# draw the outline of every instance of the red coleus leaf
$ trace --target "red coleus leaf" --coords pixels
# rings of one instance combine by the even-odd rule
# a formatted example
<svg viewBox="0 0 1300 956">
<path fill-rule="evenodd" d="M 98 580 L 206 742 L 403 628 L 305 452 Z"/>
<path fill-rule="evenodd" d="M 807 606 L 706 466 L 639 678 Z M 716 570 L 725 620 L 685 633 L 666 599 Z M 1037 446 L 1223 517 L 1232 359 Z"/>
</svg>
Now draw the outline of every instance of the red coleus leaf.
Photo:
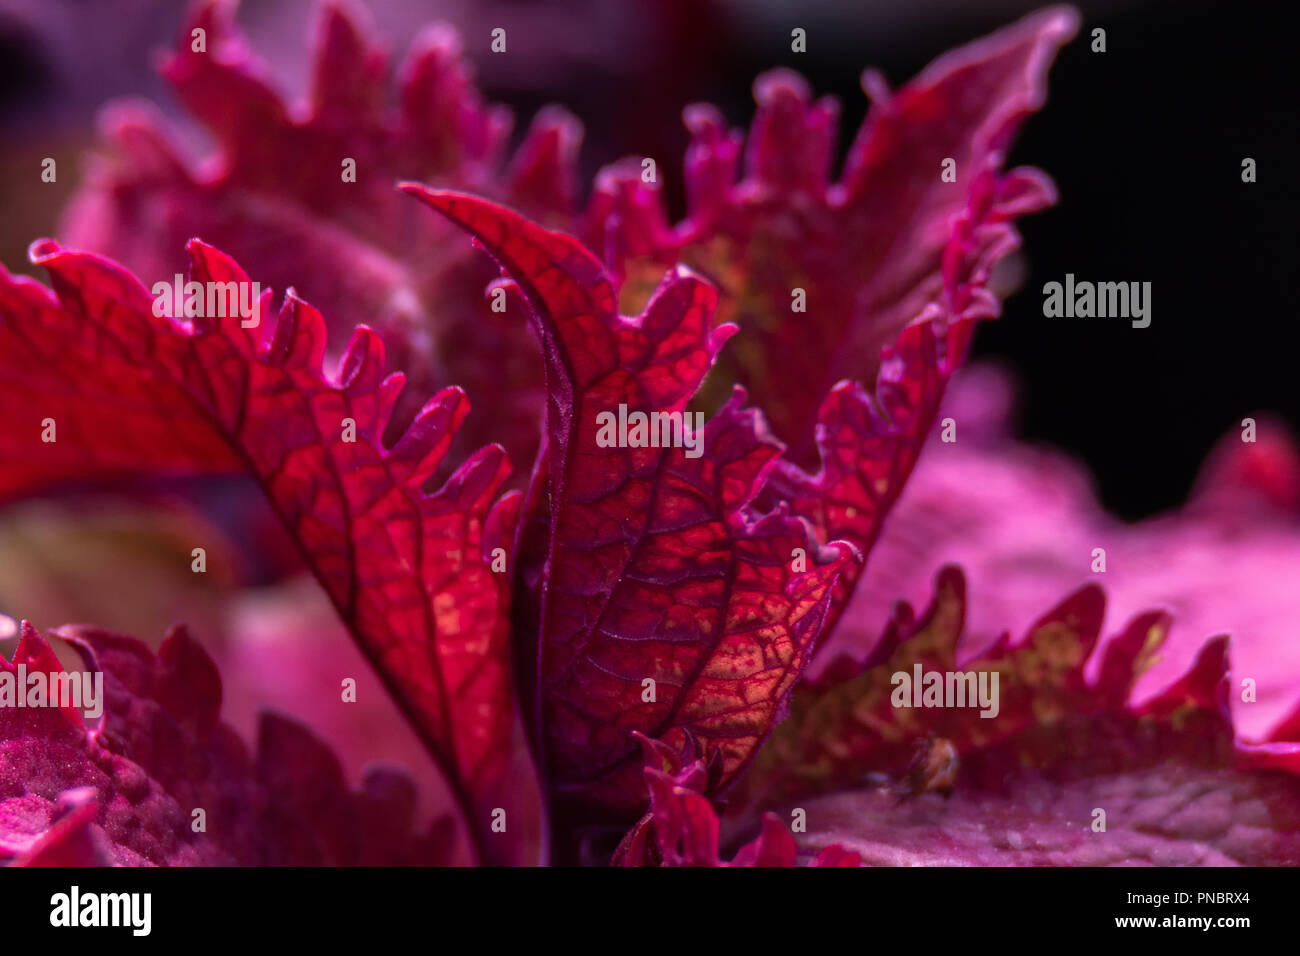
<svg viewBox="0 0 1300 956">
<path fill-rule="evenodd" d="M 55 481 L 139 473 L 245 471 L 256 478 L 354 635 L 451 780 L 477 833 L 486 831 L 492 809 L 506 806 L 506 791 L 521 799 L 526 788 L 507 787 L 514 719 L 507 647 L 505 576 L 491 573 L 487 556 L 510 532 L 519 496 L 494 500 L 510 466 L 499 445 L 476 452 L 436 493 L 423 491 L 469 408 L 462 391 L 449 387 L 430 400 L 398 443 L 386 449 L 379 439 L 404 380 L 400 373 L 384 376 L 384 346 L 369 328 L 356 328 L 333 379 L 321 371 L 326 329 L 319 313 L 290 292 L 278 317 L 246 329 L 238 318 L 182 320 L 154 315 L 154 300 L 133 276 L 109 261 L 44 242 L 33 247 L 33 260 L 50 271 L 56 290 L 0 272 L 0 415 L 13 426 L 4 430 L 0 492 L 11 493 Z M 192 281 L 248 287 L 249 279 L 231 259 L 198 241 L 191 243 Z M 508 842 L 496 835 L 491 852 L 509 856 Z M 259 301 L 260 314 L 270 312 L 269 291 Z"/>
<path fill-rule="evenodd" d="M 219 719 L 222 683 L 209 657 L 182 627 L 171 631 L 156 655 L 135 639 L 80 626 L 56 632 L 82 655 L 88 674 L 102 673 L 101 720 L 91 729 L 75 707 L 0 706 L 0 861 L 38 865 L 205 865 L 436 864 L 450 861 L 455 824 L 445 816 L 425 831 L 414 825 L 415 791 L 408 777 L 393 769 L 371 771 L 359 791 L 349 791 L 333 753 L 304 727 L 274 714 L 263 717 L 256 754 L 251 756 L 235 733 Z M 23 695 L 39 679 L 44 684 L 65 671 L 44 638 L 26 623 L 12 662 L 0 657 L 0 670 Z"/>
<path fill-rule="evenodd" d="M 775 733 L 747 780 L 745 798 L 765 807 L 799 800 L 811 823 L 808 849 L 839 842 L 874 863 L 1086 863 L 1147 861 L 1159 863 L 1294 863 L 1300 860 L 1300 743 L 1277 740 L 1255 744 L 1238 739 L 1228 709 L 1227 638 L 1209 640 L 1185 676 L 1149 700 L 1134 702 L 1131 689 L 1165 639 L 1172 619 L 1161 611 L 1136 616 L 1111 640 L 1099 643 L 1105 599 L 1095 584 L 1079 590 L 1041 618 L 1021 641 L 1006 637 L 964 660 L 956 655 L 967 603 L 963 574 L 950 566 L 936 576 L 934 602 L 918 622 L 903 601 L 876 651 L 860 664 L 843 656 L 793 694 L 790 717 Z M 829 790 L 854 792 L 824 799 L 805 799 Z M 940 792 L 954 797 L 941 806 Z"/>
<path fill-rule="evenodd" d="M 894 95 L 874 72 L 863 77 L 873 108 L 855 140 L 839 182 L 829 182 L 839 105 L 830 97 L 812 103 L 808 84 L 788 69 L 765 74 L 754 85 L 759 109 L 745 147 L 744 177 L 735 182 L 742 144 L 740 133 L 728 133 L 716 108 L 696 105 L 685 114 L 692 136 L 684 170 L 690 207 L 685 221 L 669 228 L 657 187 L 643 183 L 639 164 L 611 167 L 599 177 L 584 229 L 586 241 L 605 250 L 627 293 L 642 296 L 648 278 L 679 258 L 710 278 L 721 289 L 721 316 L 740 325 L 742 332 L 721 355 L 719 383 L 735 380 L 746 386 L 791 451 L 777 467 L 761 504 L 783 499 L 812 522 L 821 540 L 846 540 L 869 553 L 929 434 L 948 381 L 962 362 L 976 321 L 997 315 L 999 304 L 989 285 L 993 267 L 1019 245 L 1014 220 L 1053 203 L 1055 190 L 1037 169 L 1001 170 L 1007 150 L 1020 125 L 1045 99 L 1046 72 L 1056 52 L 1077 30 L 1077 14 L 1053 7 L 941 58 Z M 863 567 L 848 568 L 838 581 L 829 630 L 848 601 Z M 814 476 L 802 470 L 820 456 L 821 468 Z M 951 159 L 955 181 L 941 174 Z"/>
<path fill-rule="evenodd" d="M 943 56 L 893 95 L 878 74 L 868 71 L 862 84 L 873 100 L 871 112 L 853 142 L 839 182 L 829 182 L 840 108 L 833 97 L 811 102 L 810 86 L 796 73 L 782 69 L 760 76 L 753 87 L 759 108 L 744 149 L 744 177 L 736 181 L 743 137 L 727 130 L 717 108 L 693 105 L 684 114 L 691 136 L 684 173 L 689 206 L 686 220 L 669 227 L 658 186 L 643 182 L 640 161 L 610 167 L 598 179 L 582 235 L 592 248 L 602 249 L 616 275 L 628 277 L 625 294 L 643 295 L 665 265 L 684 260 L 721 289 L 721 317 L 739 324 L 744 333 L 720 359 L 729 376 L 747 387 L 800 464 L 812 458 L 812 430 L 822 396 L 840 379 L 871 382 L 883 364 L 880 351 L 928 309 L 948 318 L 991 315 L 997 307 L 983 287 L 989 267 L 1018 243 L 1010 222 L 1053 201 L 1053 190 L 1043 174 L 1026 168 L 1000 173 L 1008 147 L 1022 121 L 1045 101 L 1046 72 L 1055 53 L 1077 30 L 1077 13 L 1061 7 L 1041 11 L 1008 28 Z M 954 162 L 955 182 L 941 175 L 946 161 Z M 802 309 L 795 305 L 795 289 L 805 294 Z"/>
<path fill-rule="evenodd" d="M 814 476 L 789 461 L 779 462 L 766 492 L 772 499 L 789 501 L 793 511 L 809 520 L 822 540 L 847 539 L 869 555 L 924 446 L 949 380 L 964 359 L 975 318 L 964 314 L 953 321 L 930 319 L 906 327 L 892 347 L 886 347 L 874 397 L 858 383 L 841 382 L 830 391 L 821 408 L 816 432 L 822 467 Z M 836 583 L 829 634 L 844 611 L 864 567 L 849 567 Z"/>
<path fill-rule="evenodd" d="M 416 178 L 501 198 L 540 218 L 567 222 L 574 199 L 576 154 L 582 127 L 558 107 L 540 112 L 507 167 L 504 156 L 512 120 L 508 109 L 481 101 L 455 30 L 436 25 L 417 35 L 390 88 L 388 59 L 355 9 L 335 3 L 323 5 L 314 42 L 311 98 L 299 109 L 285 102 L 233 23 L 234 3 L 213 0 L 198 5 L 161 70 L 182 103 L 213 134 L 217 152 L 200 160 L 183 147 L 183 139 L 150 103 L 116 103 L 104 113 L 107 142 L 88 170 L 87 182 L 64 216 L 60 235 L 73 246 L 111 255 L 149 283 L 185 271 L 184 244 L 195 235 L 224 250 L 271 286 L 297 289 L 309 301 L 328 303 L 329 330 L 336 343 L 362 322 L 382 333 L 393 367 L 409 375 L 413 388 L 396 408 L 392 439 L 418 410 L 418 399 L 446 381 L 461 382 L 483 413 L 456 450 L 466 453 L 484 443 L 484 426 L 521 461 L 530 460 L 537 444 L 540 373 L 534 344 L 491 310 L 480 294 L 491 270 L 480 258 L 469 254 L 451 226 L 425 215 L 392 189 L 397 179 Z M 205 30 L 205 49 L 193 49 L 192 29 Z"/>
<path fill-rule="evenodd" d="M 945 56 L 894 95 L 874 72 L 863 79 L 875 102 L 838 183 L 828 182 L 839 108 L 831 97 L 812 103 L 807 83 L 788 69 L 765 74 L 754 84 L 759 109 L 745 148 L 745 177 L 735 182 L 743 141 L 710 105 L 691 106 L 684 114 L 691 138 L 684 171 L 690 208 L 684 222 L 669 227 L 656 184 L 642 182 L 641 158 L 604 169 L 585 213 L 574 213 L 577 121 L 552 107 L 540 113 L 507 170 L 501 160 L 510 114 L 481 102 L 453 31 L 441 25 L 419 36 L 399 74 L 400 104 L 386 103 L 386 57 L 355 17 L 338 5 L 326 5 L 316 43 L 311 100 L 296 112 L 286 105 L 232 25 L 229 4 L 201 4 L 163 69 L 181 99 L 216 136 L 219 153 L 202 169 L 185 154 L 156 112 L 128 103 L 106 113 L 109 143 L 64 222 L 63 233 L 78 247 L 111 252 L 143 277 L 169 276 L 181 267 L 175 253 L 191 235 L 201 235 L 280 288 L 294 285 L 313 301 L 329 301 L 334 332 L 366 321 L 384 334 L 394 366 L 409 373 L 419 395 L 446 379 L 462 383 L 517 461 L 528 460 L 536 444 L 539 383 L 534 347 L 480 299 L 482 265 L 449 243 L 445 225 L 416 217 L 388 188 L 396 178 L 419 179 L 504 200 L 531 216 L 581 234 L 626 282 L 624 306 L 635 312 L 665 268 L 683 259 L 722 289 L 722 316 L 745 327 L 747 335 L 722 354 L 713 407 L 725 399 L 727 378 L 746 384 L 800 464 L 813 463 L 812 429 L 821 397 L 840 378 L 871 383 L 880 367 L 880 349 L 926 309 L 948 316 L 990 314 L 994 306 L 982 289 L 988 268 L 1016 244 L 1011 219 L 1051 202 L 1051 185 L 1035 170 L 1000 171 L 1007 147 L 1023 118 L 1042 104 L 1048 62 L 1076 28 L 1072 10 L 1054 8 Z M 788 322 L 795 288 L 807 293 L 807 314 Z M 810 334 L 830 346 L 831 361 L 802 346 Z M 357 163 L 356 182 L 346 182 L 334 167 L 349 157 Z M 207 30 L 207 49 L 192 50 L 192 26 Z M 956 163 L 955 183 L 940 176 L 946 159 Z M 466 451 L 485 440 L 471 423 Z M 395 429 L 416 409 L 399 404 Z"/>
<path fill-rule="evenodd" d="M 718 788 L 735 778 L 767 734 L 819 636 L 829 608 L 831 585 L 852 556 L 848 546 L 820 548 L 804 524 L 781 507 L 761 514 L 750 505 L 782 449 L 740 391 L 691 441 L 680 426 L 689 401 L 732 328 L 713 325 L 713 289 L 685 269 L 669 272 L 640 317 L 617 315 L 613 282 L 599 261 L 574 238 L 551 232 L 483 199 L 411 186 L 407 189 L 472 232 L 523 289 L 547 360 L 548 525 L 537 665 L 538 697 L 548 771 L 555 789 L 590 808 L 615 815 L 638 809 L 643 800 L 634 730 L 680 748 L 689 732 L 707 755 L 719 754 Z M 678 447 L 643 447 L 617 439 L 606 416 L 625 419 L 635 414 L 679 416 Z"/>
<path fill-rule="evenodd" d="M 645 861 L 716 863 L 718 823 L 709 799 L 737 777 L 783 712 L 791 688 L 841 609 L 857 575 L 848 548 L 817 545 L 841 536 L 866 553 L 909 471 L 976 320 L 996 313 L 989 271 L 1017 243 L 1011 220 L 1051 201 L 1051 186 L 1035 171 L 1000 172 L 1006 148 L 1020 120 L 1042 102 L 1045 66 L 1076 25 L 1072 12 L 1051 10 L 945 58 L 892 98 L 875 76 L 865 82 L 876 102 L 838 184 L 827 183 L 837 109 L 787 71 L 760 77 L 743 181 L 734 183 L 741 140 L 706 106 L 687 111 L 689 219 L 670 229 L 655 194 L 617 167 L 604 171 L 584 220 L 568 217 L 577 127 L 563 114 L 543 114 L 508 172 L 502 172 L 503 114 L 481 104 L 445 30 L 416 43 L 397 111 L 384 105 L 384 58 L 347 14 L 326 8 L 310 108 L 294 114 L 261 77 L 221 4 L 203 4 L 197 15 L 210 47 L 196 56 L 187 31 L 165 70 L 183 100 L 214 132 L 220 152 L 206 167 L 184 155 L 156 117 L 126 107 L 113 118 L 114 148 L 68 221 L 79 243 L 118 249 L 148 278 L 171 278 L 181 240 L 197 232 L 255 262 L 257 274 L 329 299 L 340 325 L 372 320 L 420 386 L 454 376 L 467 384 L 511 448 L 531 449 L 538 369 L 529 346 L 478 299 L 487 274 L 435 217 L 421 217 L 388 188 L 409 175 L 510 200 L 532 216 L 568 225 L 605 251 L 610 271 L 576 242 L 468 195 L 425 191 L 424 198 L 478 235 L 524 291 L 542 342 L 548 379 L 547 450 L 534 474 L 527 528 L 509 549 L 525 605 L 517 614 L 534 728 L 556 792 L 585 818 L 633 819 L 652 788 Z M 485 554 L 509 543 L 517 498 L 491 505 L 504 471 L 499 450 L 476 454 L 435 496 L 423 496 L 466 410 L 458 392 L 442 392 L 388 451 L 415 407 L 400 408 L 400 381 L 381 378 L 383 349 L 367 330 L 352 338 L 336 384 L 318 374 L 325 343 L 321 317 L 292 294 L 274 334 L 149 320 L 138 284 L 101 261 L 43 247 L 37 257 L 53 269 L 61 300 L 0 273 L 0 333 L 18 371 L 0 390 L 0 411 L 76 432 L 74 446 L 35 456 L 36 437 L 19 434 L 4 452 L 12 494 L 56 480 L 137 472 L 251 469 L 300 541 L 324 586 L 453 779 L 490 859 L 510 856 L 484 829 L 505 771 L 511 715 L 504 649 L 504 585 L 487 576 Z M 641 316 L 620 318 L 616 297 L 636 301 L 680 258 L 720 286 L 723 314 L 746 332 L 721 358 L 726 378 L 750 385 L 793 450 L 792 461 L 738 388 L 707 425 L 698 458 L 679 448 L 604 448 L 595 441 L 599 412 L 684 413 L 734 327 L 715 323 L 716 292 L 684 268 L 665 276 Z M 633 731 L 677 749 L 698 740 L 707 780 L 641 773 Z M 774 819 L 736 861 L 789 861 L 793 845 Z M 196 279 L 243 276 L 230 260 L 195 242 Z M 808 314 L 788 320 L 794 290 L 806 294 Z M 355 444 L 333 439 L 347 417 L 357 425 Z M 355 183 L 320 158 L 356 163 Z M 955 160 L 957 182 L 941 178 L 945 159 Z M 803 472 L 821 450 L 821 473 Z M 805 348 L 810 334 L 830 350 Z"/>
</svg>

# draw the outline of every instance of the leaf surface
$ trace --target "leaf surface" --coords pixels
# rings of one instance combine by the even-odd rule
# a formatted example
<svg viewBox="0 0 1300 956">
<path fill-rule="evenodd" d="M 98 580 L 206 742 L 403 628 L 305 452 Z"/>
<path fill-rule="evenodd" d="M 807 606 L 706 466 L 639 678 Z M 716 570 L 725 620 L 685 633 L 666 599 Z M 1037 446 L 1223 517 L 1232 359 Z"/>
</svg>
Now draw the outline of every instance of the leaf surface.
<svg viewBox="0 0 1300 956">
<path fill-rule="evenodd" d="M 132 275 L 108 260 L 45 243 L 33 246 L 33 259 L 51 272 L 55 290 L 0 272 L 0 414 L 14 425 L 3 433 L 3 491 L 53 482 L 114 476 L 241 471 L 255 477 L 358 642 L 449 778 L 474 826 L 486 833 L 489 813 L 508 797 L 514 716 L 506 627 L 508 588 L 504 576 L 490 571 L 491 550 L 510 535 L 519 496 L 496 497 L 510 466 L 500 446 L 485 447 L 465 461 L 439 489 L 424 491 L 469 408 L 461 390 L 447 387 L 427 402 L 397 443 L 387 448 L 380 438 L 404 382 L 400 373 L 384 375 L 384 345 L 369 328 L 357 327 L 333 376 L 323 373 L 326 328 L 320 314 L 290 291 L 276 320 L 270 317 L 270 292 L 262 293 L 258 325 L 246 329 L 239 318 L 179 320 L 155 315 L 153 299 Z M 193 282 L 247 286 L 249 279 L 231 258 L 197 241 L 190 243 Z M 57 421 L 57 441 L 42 442 L 43 419 Z M 504 840 L 485 843 L 507 853 Z"/>
<path fill-rule="evenodd" d="M 761 514 L 750 505 L 782 449 L 740 391 L 698 434 L 703 444 L 661 447 L 609 444 L 601 415 L 659 414 L 681 416 L 731 329 L 713 325 L 714 291 L 682 268 L 669 273 L 641 316 L 618 316 L 612 280 L 598 260 L 574 238 L 551 232 L 485 200 L 411 185 L 407 189 L 470 231 L 518 284 L 529 304 L 547 363 L 548 539 L 541 592 L 537 680 L 548 767 L 558 790 L 610 812 L 632 810 L 643 800 L 634 731 L 680 747 L 691 733 L 708 754 L 720 753 L 719 788 L 727 785 L 746 764 L 777 718 L 825 623 L 833 581 L 852 557 L 850 548 L 817 545 L 806 526 L 781 506 Z"/>
<path fill-rule="evenodd" d="M 415 790 L 408 776 L 396 769 L 373 769 L 357 791 L 349 789 L 332 751 L 302 726 L 281 716 L 264 715 L 256 752 L 251 754 L 220 716 L 221 680 L 209 657 L 182 626 L 171 630 L 156 655 L 138 640 L 93 628 L 75 627 L 55 632 L 82 655 L 87 674 L 102 673 L 103 714 L 92 729 L 76 707 L 0 707 L 0 862 L 41 865 L 433 865 L 450 860 L 455 822 L 445 816 L 425 829 L 415 824 Z M 66 672 L 44 638 L 26 623 L 12 662 L 0 657 L 0 673 L 32 682 L 34 673 L 49 678 Z"/>
</svg>

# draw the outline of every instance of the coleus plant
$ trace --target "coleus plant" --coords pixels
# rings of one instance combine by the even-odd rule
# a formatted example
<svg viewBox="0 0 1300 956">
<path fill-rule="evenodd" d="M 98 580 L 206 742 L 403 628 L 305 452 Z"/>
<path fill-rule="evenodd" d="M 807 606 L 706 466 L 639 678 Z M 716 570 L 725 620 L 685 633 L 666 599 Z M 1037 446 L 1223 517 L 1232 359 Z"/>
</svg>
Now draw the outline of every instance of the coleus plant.
<svg viewBox="0 0 1300 956">
<path fill-rule="evenodd" d="M 455 806 L 430 826 L 418 823 L 410 781 L 392 770 L 372 773 L 353 792 L 329 747 L 296 721 L 266 717 L 253 756 L 220 718 L 221 678 L 200 643 L 179 627 L 154 651 L 135 639 L 82 625 L 51 632 L 105 675 L 107 708 L 96 726 L 74 708 L 0 709 L 0 859 L 32 863 L 438 863 L 453 859 L 457 830 L 478 862 L 761 865 L 927 862 L 1295 862 L 1299 809 L 1294 719 L 1253 743 L 1239 739 L 1226 708 L 1227 641 L 1216 637 L 1163 694 L 1138 704 L 1129 692 L 1171 625 L 1161 611 L 1139 615 L 1104 643 L 1102 592 L 1088 586 L 1046 613 L 1026 636 L 959 657 L 966 589 L 958 568 L 939 571 L 932 605 L 919 619 L 901 602 L 876 645 L 808 670 L 837 627 L 979 320 L 997 315 L 992 270 L 1017 245 L 1014 218 L 1050 204 L 1054 190 L 1039 171 L 1002 168 L 1015 129 L 1043 101 L 1046 67 L 1077 27 L 1072 10 L 1050 9 L 942 58 L 896 93 L 867 73 L 872 110 L 833 183 L 837 107 L 787 70 L 758 78 L 758 114 L 747 138 L 728 130 L 712 107 L 688 107 L 687 217 L 674 225 L 638 161 L 603 169 L 585 210 L 575 206 L 576 120 L 545 110 L 508 164 L 502 160 L 508 117 L 475 94 L 446 27 L 420 38 L 403 69 L 400 108 L 387 105 L 384 60 L 352 13 L 325 8 L 309 111 L 295 114 L 269 87 L 222 4 L 204 4 L 182 44 L 163 72 L 220 145 L 215 160 L 196 166 L 157 114 L 136 104 L 110 114 L 110 144 L 64 226 L 77 251 L 43 239 L 30 250 L 53 287 L 0 270 L 0 494 L 9 497 L 159 475 L 250 474 L 298 545 L 303 559 L 447 779 Z M 179 272 L 182 249 L 191 282 L 289 287 L 275 317 L 270 289 L 259 298 L 260 322 L 157 314 L 146 281 Z M 999 715 L 891 705 L 892 674 L 942 674 L 959 666 L 1001 677 Z M 597 415 L 621 407 L 634 412 L 707 415 L 700 448 L 607 446 L 597 440 Z M 61 670 L 47 640 L 25 622 L 7 673 Z M 943 160 L 956 160 L 957 182 L 940 177 Z"/>
</svg>

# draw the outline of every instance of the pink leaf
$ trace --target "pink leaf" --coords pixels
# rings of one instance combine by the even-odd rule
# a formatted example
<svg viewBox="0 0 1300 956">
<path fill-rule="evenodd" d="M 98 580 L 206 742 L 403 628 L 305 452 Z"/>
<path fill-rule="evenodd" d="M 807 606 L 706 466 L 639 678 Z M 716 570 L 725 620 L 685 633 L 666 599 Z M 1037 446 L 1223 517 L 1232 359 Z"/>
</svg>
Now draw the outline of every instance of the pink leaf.
<svg viewBox="0 0 1300 956">
<path fill-rule="evenodd" d="M 303 727 L 278 716 L 265 716 L 257 754 L 251 756 L 233 731 L 219 719 L 222 684 L 209 657 L 180 627 L 165 638 L 156 656 L 138 640 L 80 626 L 57 632 L 83 656 L 87 674 L 103 674 L 102 719 L 90 730 L 75 707 L 0 707 L 0 861 L 40 865 L 286 865 L 435 864 L 449 860 L 455 825 L 444 817 L 424 832 L 414 824 L 414 787 L 404 774 L 394 770 L 372 771 L 359 791 L 348 790 L 334 754 Z M 12 663 L 0 656 L 0 673 L 17 680 L 39 673 L 47 681 L 64 670 L 42 636 L 26 623 Z"/>
<path fill-rule="evenodd" d="M 460 459 L 491 438 L 504 442 L 518 461 L 530 461 L 537 443 L 540 378 L 534 346 L 481 297 L 491 268 L 467 251 L 449 226 L 423 215 L 393 189 L 399 178 L 422 178 L 458 188 L 472 188 L 519 205 L 533 215 L 565 221 L 571 212 L 580 126 L 570 114 L 553 107 L 539 113 L 507 167 L 503 159 L 512 121 L 509 109 L 482 101 L 455 29 L 440 23 L 420 32 L 396 72 L 398 89 L 389 91 L 388 58 L 355 8 L 338 2 L 323 5 L 314 38 L 310 100 L 300 108 L 287 102 L 268 80 L 268 72 L 233 23 L 234 3 L 211 0 L 198 4 L 161 70 L 175 94 L 216 139 L 216 154 L 198 159 L 155 106 L 134 102 L 114 103 L 103 112 L 106 144 L 90 165 L 86 183 L 64 216 L 60 234 L 75 247 L 111 255 L 149 283 L 186 271 L 183 246 L 193 236 L 225 250 L 269 285 L 297 289 L 307 300 L 327 304 L 327 324 L 336 347 L 360 323 L 382 334 L 392 367 L 407 374 L 414 389 L 398 399 L 391 441 L 419 410 L 419 399 L 447 380 L 460 382 L 482 412 L 453 450 Z M 206 50 L 193 51 L 191 29 L 205 30 Z"/>
<path fill-rule="evenodd" d="M 566 797 L 614 815 L 636 810 L 642 798 L 633 730 L 680 746 L 687 732 L 699 738 L 706 753 L 720 755 L 719 788 L 743 769 L 779 714 L 824 625 L 833 581 L 852 557 L 849 547 L 821 547 L 783 506 L 762 514 L 750 505 L 781 450 L 740 390 L 703 430 L 693 453 L 679 441 L 675 447 L 611 447 L 599 436 L 600 416 L 637 412 L 681 415 L 731 328 L 713 326 L 713 290 L 687 270 L 670 272 L 640 317 L 618 316 L 611 281 L 600 262 L 571 237 L 546 230 L 484 200 L 410 185 L 407 189 L 472 232 L 524 290 L 547 361 L 549 514 L 537 670 L 545 753 L 554 784 Z"/>
<path fill-rule="evenodd" d="M 258 481 L 352 633 L 446 773 L 478 835 L 488 834 L 489 815 L 511 793 L 525 801 L 527 789 L 512 785 L 513 708 L 506 630 L 507 584 L 489 568 L 492 550 L 510 537 L 518 495 L 495 499 L 510 466 L 499 445 L 477 451 L 433 494 L 424 490 L 469 409 L 461 390 L 448 387 L 431 399 L 395 445 L 385 448 L 380 438 L 404 382 L 400 373 L 384 376 L 384 344 L 365 326 L 355 330 L 334 377 L 322 373 L 325 327 L 318 312 L 290 292 L 276 321 L 269 316 L 270 292 L 261 295 L 257 327 L 245 328 L 238 318 L 183 321 L 155 315 L 153 300 L 137 280 L 112 262 L 45 242 L 33 246 L 33 260 L 50 270 L 57 292 L 0 271 L 0 414 L 16 426 L 4 431 L 2 491 L 9 493 L 57 481 L 140 473 L 246 471 Z M 190 244 L 193 282 L 248 288 L 250 280 L 229 257 L 196 241 Z M 497 836 L 480 845 L 509 856 L 517 846 Z M 44 419 L 57 421 L 57 441 L 41 442 Z"/>
</svg>

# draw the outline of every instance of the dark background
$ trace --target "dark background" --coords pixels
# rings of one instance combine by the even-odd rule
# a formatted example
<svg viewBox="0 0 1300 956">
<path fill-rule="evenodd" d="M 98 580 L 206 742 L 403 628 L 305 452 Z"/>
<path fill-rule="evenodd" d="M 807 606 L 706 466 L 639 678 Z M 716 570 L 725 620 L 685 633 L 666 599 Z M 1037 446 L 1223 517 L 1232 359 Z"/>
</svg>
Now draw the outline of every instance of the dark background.
<svg viewBox="0 0 1300 956">
<path fill-rule="evenodd" d="M 1062 201 L 1049 212 L 1021 221 L 1030 275 L 999 321 L 983 325 L 973 354 L 1006 360 L 1020 379 L 1020 435 L 1076 451 L 1095 472 L 1104 504 L 1130 520 L 1175 506 L 1185 498 L 1205 454 L 1216 440 L 1250 414 L 1269 408 L 1300 425 L 1295 287 L 1299 257 L 1297 199 L 1296 40 L 1277 18 L 1278 4 L 1179 2 L 1081 5 L 1084 25 L 1052 69 L 1048 104 L 1023 130 L 1010 161 L 1042 167 L 1057 181 Z M 879 66 L 894 86 L 918 72 L 935 54 L 995 28 L 1038 4 L 967 5 L 957 10 L 922 4 L 930 12 L 884 36 L 842 25 L 826 33 L 834 45 L 826 55 L 812 29 L 807 57 L 782 52 L 780 43 L 745 50 L 745 63 L 728 68 L 728 114 L 739 121 L 749 100 L 745 76 L 776 61 L 800 68 L 818 91 L 837 93 L 845 107 L 846 130 L 855 128 L 866 108 L 855 78 L 860 66 Z M 1079 279 L 1152 282 L 1151 327 L 1136 330 L 1124 320 L 1043 318 L 1041 287 L 1071 271 Z M 1090 52 L 1091 28 L 1107 29 L 1107 53 Z M 1257 183 L 1241 182 L 1241 160 L 1248 155 L 1257 161 Z"/>
<path fill-rule="evenodd" d="M 1290 292 L 1297 273 L 1295 38 L 1276 17 L 1281 4 L 1176 2 L 1082 2 L 1083 28 L 1052 70 L 1048 105 L 1023 131 L 1011 161 L 1042 167 L 1057 181 L 1060 206 L 1022 222 L 1029 273 L 1000 321 L 983 326 L 974 354 L 1002 359 L 1020 378 L 1020 435 L 1075 451 L 1095 473 L 1104 503 L 1124 518 L 1140 518 L 1182 502 L 1210 445 L 1250 414 L 1270 409 L 1300 427 L 1300 394 L 1296 387 L 1296 317 Z M 460 27 L 487 96 L 515 107 L 520 131 L 537 107 L 556 100 L 570 107 L 587 125 L 581 160 L 587 183 L 598 167 L 624 154 L 655 155 L 665 173 L 678 171 L 686 138 L 678 116 L 687 101 L 713 100 L 735 125 L 747 125 L 752 112 L 751 83 L 756 73 L 781 63 L 801 70 L 819 93 L 836 93 L 843 103 L 842 152 L 866 111 L 857 76 L 875 65 L 898 87 L 936 56 L 1041 6 L 1030 2 L 735 2 L 377 3 L 370 4 L 381 36 L 400 55 L 417 25 L 442 17 Z M 88 146 L 93 111 L 107 96 L 145 94 L 175 114 L 177 103 L 149 71 L 149 52 L 174 42 L 185 5 L 137 0 L 0 0 L 0 156 L 23 164 L 53 147 Z M 1071 272 L 1080 280 L 1152 282 L 1152 325 L 1134 330 L 1126 320 L 1048 320 L 1042 314 L 1042 285 Z M 278 80 L 293 92 L 305 87 L 304 28 L 309 2 L 248 3 L 238 19 Z M 58 208 L 75 184 L 70 180 L 34 199 L 28 177 L 5 176 L 0 188 L 0 254 L 10 268 L 21 266 L 27 240 L 55 233 Z M 510 57 L 489 56 L 486 37 L 495 24 L 509 28 Z M 799 25 L 808 31 L 808 54 L 790 52 L 790 30 Z M 1090 53 L 1090 30 L 1107 30 L 1107 53 Z M 1258 182 L 1241 182 L 1241 160 L 1256 159 Z M 664 175 L 670 200 L 682 211 L 671 175 Z"/>
</svg>

